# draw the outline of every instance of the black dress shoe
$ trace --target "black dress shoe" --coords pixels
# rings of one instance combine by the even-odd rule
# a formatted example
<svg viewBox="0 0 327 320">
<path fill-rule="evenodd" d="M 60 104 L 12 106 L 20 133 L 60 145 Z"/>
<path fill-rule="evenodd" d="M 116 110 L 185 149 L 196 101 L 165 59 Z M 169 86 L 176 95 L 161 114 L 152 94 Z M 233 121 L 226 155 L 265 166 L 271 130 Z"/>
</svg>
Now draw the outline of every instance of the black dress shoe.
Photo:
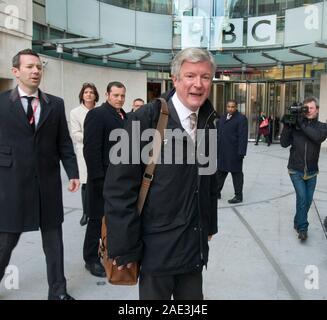
<svg viewBox="0 0 327 320">
<path fill-rule="evenodd" d="M 229 200 L 228 199 L 228 203 L 233 204 L 241 203 L 243 201 L 242 198 L 235 196 L 235 197 Z"/>
<path fill-rule="evenodd" d="M 326 231 L 327 229 L 327 217 L 325 217 L 323 224 L 325 228 Z"/>
<path fill-rule="evenodd" d="M 105 270 L 100 262 L 95 262 L 91 263 L 87 263 L 85 264 L 85 268 L 93 275 L 97 277 L 102 277 L 102 278 L 106 277 L 106 275 Z"/>
<path fill-rule="evenodd" d="M 307 235 L 307 231 L 301 230 L 300 232 L 299 230 L 298 239 L 301 239 L 299 240 L 304 241 L 306 240 L 308 236 Z"/>
<path fill-rule="evenodd" d="M 48 300 L 76 300 L 73 297 L 66 293 L 61 295 L 55 296 L 49 296 Z"/>
<path fill-rule="evenodd" d="M 88 222 L 88 218 L 86 214 L 83 214 L 80 221 L 80 225 L 83 226 L 87 224 Z"/>
</svg>

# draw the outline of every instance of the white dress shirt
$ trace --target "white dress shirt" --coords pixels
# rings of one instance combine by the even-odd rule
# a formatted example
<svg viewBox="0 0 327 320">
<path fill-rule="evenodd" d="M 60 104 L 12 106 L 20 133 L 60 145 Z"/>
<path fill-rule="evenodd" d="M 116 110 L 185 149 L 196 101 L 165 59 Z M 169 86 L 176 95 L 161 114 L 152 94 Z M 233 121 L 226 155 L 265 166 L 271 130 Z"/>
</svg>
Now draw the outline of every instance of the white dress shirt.
<svg viewBox="0 0 327 320">
<path fill-rule="evenodd" d="M 189 135 L 193 138 L 194 136 L 194 132 L 196 129 L 191 130 L 190 123 L 190 116 L 192 113 L 196 113 L 198 119 L 199 107 L 196 111 L 192 111 L 184 105 L 183 104 L 178 97 L 176 93 L 172 96 L 172 100 L 182 126 Z"/>
</svg>

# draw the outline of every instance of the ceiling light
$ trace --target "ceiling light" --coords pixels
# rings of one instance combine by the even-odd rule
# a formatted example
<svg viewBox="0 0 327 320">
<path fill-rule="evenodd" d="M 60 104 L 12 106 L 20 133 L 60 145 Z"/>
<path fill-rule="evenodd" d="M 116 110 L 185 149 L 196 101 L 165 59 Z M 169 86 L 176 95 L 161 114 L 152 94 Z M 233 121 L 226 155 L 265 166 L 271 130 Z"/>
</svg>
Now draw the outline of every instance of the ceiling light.
<svg viewBox="0 0 327 320">
<path fill-rule="evenodd" d="M 72 55 L 74 58 L 78 58 L 79 57 L 79 53 L 78 49 L 74 48 L 72 54 Z"/>
<path fill-rule="evenodd" d="M 312 60 L 312 66 L 317 66 L 318 64 L 318 58 L 316 57 L 315 56 Z"/>
<path fill-rule="evenodd" d="M 108 62 L 108 58 L 105 54 L 102 58 L 102 60 L 103 64 L 107 64 Z"/>
<path fill-rule="evenodd" d="M 243 63 L 241 68 L 242 72 L 246 71 L 247 69 L 246 64 Z"/>
<path fill-rule="evenodd" d="M 278 61 L 277 64 L 277 68 L 282 69 L 283 67 L 283 65 L 281 61 Z"/>
<path fill-rule="evenodd" d="M 140 69 L 141 67 L 141 65 L 140 60 L 136 60 L 135 67 L 136 65 L 136 68 Z"/>
<path fill-rule="evenodd" d="M 57 44 L 56 48 L 56 52 L 60 54 L 64 53 L 63 52 L 63 45 L 61 44 Z"/>
</svg>

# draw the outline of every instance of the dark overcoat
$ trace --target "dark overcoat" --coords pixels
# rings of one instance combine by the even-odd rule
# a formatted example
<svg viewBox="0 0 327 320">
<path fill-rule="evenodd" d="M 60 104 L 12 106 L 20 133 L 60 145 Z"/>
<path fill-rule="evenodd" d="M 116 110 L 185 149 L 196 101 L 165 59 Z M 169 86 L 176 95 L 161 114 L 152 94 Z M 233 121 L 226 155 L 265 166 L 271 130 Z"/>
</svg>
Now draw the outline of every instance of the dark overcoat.
<svg viewBox="0 0 327 320">
<path fill-rule="evenodd" d="M 86 204 L 86 210 L 90 217 L 102 217 L 104 213 L 103 185 L 105 176 L 109 162 L 109 154 L 110 150 L 115 143 L 114 141 L 109 141 L 109 137 L 112 130 L 122 128 L 126 120 L 124 120 L 120 117 L 115 108 L 111 106 L 107 101 L 99 107 L 93 109 L 88 112 L 84 124 L 84 137 L 83 141 L 84 145 L 83 151 L 86 164 L 88 177 L 87 182 L 87 191 L 86 195 L 87 199 Z M 126 119 L 126 114 L 123 109 L 121 111 Z"/>
<path fill-rule="evenodd" d="M 60 171 L 60 159 L 63 164 L 69 179 L 78 178 L 78 170 L 76 158 L 68 129 L 65 113 L 64 103 L 61 98 L 46 94 L 39 90 L 41 109 L 40 119 L 34 134 L 29 124 L 19 96 L 18 88 L 0 94 L 0 232 L 20 233 L 26 231 L 38 230 L 38 228 L 49 229 L 58 227 L 63 221 L 62 189 Z"/>
<path fill-rule="evenodd" d="M 108 241 L 109 255 L 117 260 L 119 265 L 132 261 L 141 261 L 142 266 L 141 272 L 154 275 L 163 275 L 184 273 L 202 270 L 202 266 L 208 262 L 208 236 L 217 233 L 217 185 L 215 167 L 211 174 L 205 175 L 199 175 L 199 163 L 187 163 L 185 152 L 177 159 L 179 164 L 174 161 L 170 164 L 164 162 L 164 152 L 161 152 L 161 162 L 156 165 L 154 177 L 140 218 L 137 213 L 136 205 L 145 165 L 136 161 L 132 164 L 109 165 L 104 187 L 105 208 L 108 230 Z M 133 153 L 131 146 L 136 143 L 131 140 L 137 133 L 132 131 L 134 121 L 138 121 L 142 133 L 147 129 L 156 127 L 160 112 L 160 103 L 155 101 L 137 110 L 127 122 L 126 129 L 129 134 L 130 152 L 131 162 Z M 213 123 L 214 117 L 214 110 L 208 100 L 200 109 L 198 119 L 198 128 L 204 128 L 206 135 L 211 128 L 215 137 L 216 131 Z M 168 129 L 177 129 L 184 131 L 170 97 L 173 91 L 167 97 L 169 112 Z M 173 142 L 184 147 L 188 139 L 166 136 L 161 148 L 169 148 Z M 198 134 L 198 138 L 205 144 L 207 150 L 209 140 Z M 137 150 L 141 150 L 144 145 L 142 141 Z M 214 162 L 216 163 L 215 154 L 214 150 Z"/>
<path fill-rule="evenodd" d="M 248 123 L 247 119 L 244 115 L 237 111 L 236 111 L 231 118 L 227 121 L 227 114 L 224 114 L 220 119 L 218 123 L 217 133 L 218 135 L 218 170 L 226 172 L 242 172 L 243 159 L 246 154 L 247 149 L 248 137 Z"/>
</svg>

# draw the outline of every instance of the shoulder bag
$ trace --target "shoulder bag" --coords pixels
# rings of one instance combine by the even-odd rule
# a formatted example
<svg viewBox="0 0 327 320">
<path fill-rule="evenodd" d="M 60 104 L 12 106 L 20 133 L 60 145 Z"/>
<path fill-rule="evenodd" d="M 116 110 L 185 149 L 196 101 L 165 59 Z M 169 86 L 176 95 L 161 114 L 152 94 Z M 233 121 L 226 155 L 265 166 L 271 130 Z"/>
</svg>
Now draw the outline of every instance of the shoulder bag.
<svg viewBox="0 0 327 320">
<path fill-rule="evenodd" d="M 101 235 L 98 252 L 101 262 L 105 270 L 108 282 L 114 285 L 135 285 L 138 281 L 140 267 L 138 262 L 133 262 L 131 267 L 128 269 L 126 265 L 123 270 L 118 270 L 118 266 L 113 264 L 113 259 L 110 259 L 108 255 L 107 238 L 107 229 L 105 215 L 102 219 Z M 164 130 L 167 126 L 169 113 L 167 102 L 163 99 L 159 98 L 161 105 L 161 109 L 154 139 L 151 157 L 143 175 L 141 186 L 138 197 L 137 204 L 137 211 L 140 216 L 152 181 L 157 160 L 160 153 L 162 142 L 164 138 Z"/>
</svg>

